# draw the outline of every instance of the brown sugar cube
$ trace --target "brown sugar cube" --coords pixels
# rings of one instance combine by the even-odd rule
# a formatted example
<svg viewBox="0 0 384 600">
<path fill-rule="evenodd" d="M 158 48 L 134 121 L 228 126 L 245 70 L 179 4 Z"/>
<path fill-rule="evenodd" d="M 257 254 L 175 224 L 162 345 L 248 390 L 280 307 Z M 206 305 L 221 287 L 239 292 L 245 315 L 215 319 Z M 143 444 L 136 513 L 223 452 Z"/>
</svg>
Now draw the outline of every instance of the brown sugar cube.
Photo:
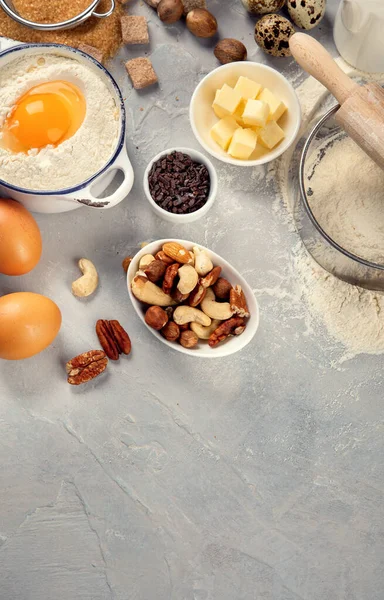
<svg viewBox="0 0 384 600">
<path fill-rule="evenodd" d="M 124 44 L 149 44 L 149 37 L 147 21 L 144 16 L 121 16 L 121 23 L 122 39 Z"/>
<path fill-rule="evenodd" d="M 125 64 L 127 71 L 135 89 L 142 89 L 148 86 L 155 84 L 158 80 L 157 76 L 154 70 L 151 62 L 149 58 L 141 58 L 135 58 L 130 60 Z"/>
<path fill-rule="evenodd" d="M 207 7 L 206 0 L 182 0 L 182 1 L 184 8 L 184 15 L 187 15 L 191 10 L 198 9 L 207 9 Z"/>
<path fill-rule="evenodd" d="M 78 44 L 78 49 L 88 54 L 94 58 L 101 63 L 102 63 L 104 59 L 104 55 L 103 51 L 90 45 L 86 44 Z"/>
</svg>

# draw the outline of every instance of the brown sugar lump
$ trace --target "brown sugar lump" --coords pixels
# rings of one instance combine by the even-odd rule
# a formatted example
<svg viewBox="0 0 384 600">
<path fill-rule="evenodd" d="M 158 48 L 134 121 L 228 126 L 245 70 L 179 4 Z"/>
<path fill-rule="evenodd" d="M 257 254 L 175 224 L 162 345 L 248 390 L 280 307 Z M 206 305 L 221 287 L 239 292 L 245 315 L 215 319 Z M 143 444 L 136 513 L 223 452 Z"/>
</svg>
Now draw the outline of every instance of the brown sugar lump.
<svg viewBox="0 0 384 600">
<path fill-rule="evenodd" d="M 149 44 L 149 35 L 147 21 L 144 16 L 121 16 L 121 23 L 122 39 L 124 44 Z"/>
<path fill-rule="evenodd" d="M 184 15 L 187 15 L 191 10 L 198 9 L 207 9 L 207 7 L 206 0 L 182 0 L 182 1 L 184 8 Z"/>
<path fill-rule="evenodd" d="M 90 45 L 86 44 L 78 44 L 77 48 L 82 51 L 89 55 L 98 61 L 98 62 L 103 63 L 105 57 L 103 51 Z"/>
<path fill-rule="evenodd" d="M 140 57 L 129 60 L 125 65 L 130 78 L 135 89 L 142 89 L 154 84 L 157 83 L 158 79 L 151 62 L 149 58 Z"/>
</svg>

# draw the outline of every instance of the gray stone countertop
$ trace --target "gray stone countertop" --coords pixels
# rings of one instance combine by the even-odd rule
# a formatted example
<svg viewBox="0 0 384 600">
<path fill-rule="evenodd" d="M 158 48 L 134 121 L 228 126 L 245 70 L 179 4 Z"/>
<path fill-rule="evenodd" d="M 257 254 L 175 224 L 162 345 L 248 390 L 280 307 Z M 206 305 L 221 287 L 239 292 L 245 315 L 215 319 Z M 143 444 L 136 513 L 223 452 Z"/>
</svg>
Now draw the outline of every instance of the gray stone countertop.
<svg viewBox="0 0 384 600">
<path fill-rule="evenodd" d="M 161 84 L 140 94 L 131 89 L 121 65 L 130 57 L 142 54 L 141 49 L 123 49 L 110 67 L 124 91 L 128 116 L 128 148 L 137 179 L 127 200 L 110 211 L 98 212 L 85 208 L 65 214 L 37 215 L 44 242 L 43 257 L 35 271 L 19 279 L 0 276 L 0 294 L 21 290 L 43 293 L 56 301 L 64 314 L 61 333 L 49 350 L 24 362 L 0 362 L 0 599 L 5 600 L 379 600 L 383 599 L 383 492 L 382 357 L 362 355 L 338 365 L 332 359 L 337 344 L 322 330 L 307 330 L 304 303 L 293 314 L 286 310 L 295 276 L 292 255 L 298 236 L 272 206 L 281 194 L 267 167 L 236 170 L 216 161 L 220 186 L 217 202 L 205 220 L 177 228 L 154 217 L 143 195 L 142 178 L 146 164 L 159 150 L 178 145 L 198 148 L 188 122 L 188 102 L 199 79 L 217 65 L 210 42 L 197 41 L 181 23 L 165 28 L 145 4 L 132 4 L 131 14 L 146 14 L 149 19 L 152 58 Z M 161 345 L 142 325 L 129 302 L 121 260 L 136 251 L 142 241 L 178 236 L 206 245 L 228 259 L 246 277 L 258 297 L 261 311 L 260 331 L 246 350 L 230 357 L 211 361 L 186 357 Z M 133 342 L 132 356 L 110 366 L 108 375 L 76 390 L 66 383 L 64 364 L 69 358 L 96 345 L 94 323 L 97 318 L 117 318 L 127 327 Z M 249 59 L 271 64 L 297 83 L 305 79 L 291 59 L 268 59 L 253 42 L 253 19 L 246 15 L 239 0 L 210 0 L 209 5 L 218 18 L 221 35 L 242 38 L 249 50 Z M 70 284 L 78 275 L 76 260 L 85 255 L 98 266 L 101 282 L 96 295 L 83 303 L 71 295 Z M 334 53 L 332 24 L 338 2 L 329 0 L 326 17 L 314 34 Z"/>
</svg>

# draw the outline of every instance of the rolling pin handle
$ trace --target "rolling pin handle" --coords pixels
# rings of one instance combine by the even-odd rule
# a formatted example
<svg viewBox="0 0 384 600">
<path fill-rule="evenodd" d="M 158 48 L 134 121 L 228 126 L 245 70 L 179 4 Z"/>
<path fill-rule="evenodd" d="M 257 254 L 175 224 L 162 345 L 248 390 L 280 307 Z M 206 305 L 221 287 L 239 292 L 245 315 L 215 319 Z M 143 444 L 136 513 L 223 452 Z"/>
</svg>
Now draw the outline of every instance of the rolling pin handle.
<svg viewBox="0 0 384 600">
<path fill-rule="evenodd" d="M 336 98 L 341 105 L 345 101 L 359 86 L 348 77 L 336 63 L 331 56 L 320 43 L 313 38 L 306 34 L 300 33 L 295 33 L 290 39 L 289 45 L 293 56 L 298 63 L 302 68 L 325 86 Z"/>
</svg>

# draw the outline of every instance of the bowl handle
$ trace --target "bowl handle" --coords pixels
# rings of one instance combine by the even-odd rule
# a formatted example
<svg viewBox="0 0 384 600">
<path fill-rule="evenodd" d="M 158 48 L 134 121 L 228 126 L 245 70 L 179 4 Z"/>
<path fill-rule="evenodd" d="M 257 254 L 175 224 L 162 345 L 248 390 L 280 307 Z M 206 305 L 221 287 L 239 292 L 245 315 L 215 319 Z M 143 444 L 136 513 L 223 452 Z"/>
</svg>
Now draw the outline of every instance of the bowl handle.
<svg viewBox="0 0 384 600">
<path fill-rule="evenodd" d="M 92 14 L 92 16 L 99 18 L 103 18 L 107 17 L 111 15 L 115 7 L 115 0 L 110 0 L 111 4 L 111 6 L 109 10 L 104 13 L 99 13 L 95 11 Z"/>
<path fill-rule="evenodd" d="M 101 209 L 108 209 L 114 207 L 127 197 L 133 185 L 134 179 L 134 172 L 125 147 L 124 145 L 119 155 L 113 163 L 102 175 L 103 176 L 112 171 L 118 170 L 122 172 L 124 176 L 123 180 L 117 189 L 110 196 L 99 198 L 93 196 L 91 189 L 97 180 L 95 180 L 88 186 L 76 192 L 63 197 L 78 203 L 92 208 Z"/>
</svg>

